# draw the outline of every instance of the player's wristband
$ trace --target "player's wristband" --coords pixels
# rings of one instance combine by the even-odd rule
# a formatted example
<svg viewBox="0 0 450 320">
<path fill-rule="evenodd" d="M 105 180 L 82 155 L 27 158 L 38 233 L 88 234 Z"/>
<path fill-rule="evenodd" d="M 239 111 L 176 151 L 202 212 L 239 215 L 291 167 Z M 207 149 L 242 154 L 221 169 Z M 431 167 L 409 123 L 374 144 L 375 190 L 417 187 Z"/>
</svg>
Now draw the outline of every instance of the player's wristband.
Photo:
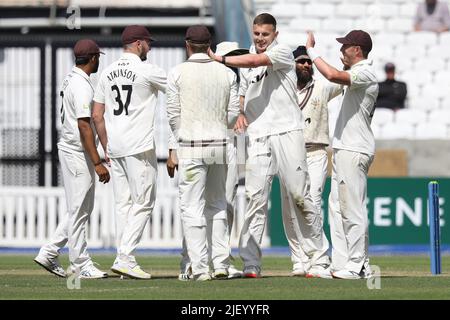
<svg viewBox="0 0 450 320">
<path fill-rule="evenodd" d="M 97 166 L 103 163 L 102 162 L 101 159 L 99 162 L 95 163 L 94 162 L 94 166 Z"/>
<path fill-rule="evenodd" d="M 316 52 L 315 48 L 311 47 L 307 49 L 307 53 L 311 60 L 312 61 L 314 62 L 315 59 L 320 57 L 320 55 Z"/>
<path fill-rule="evenodd" d="M 221 63 L 225 65 L 226 63 L 226 58 L 227 57 L 223 56 L 222 57 Z"/>
</svg>

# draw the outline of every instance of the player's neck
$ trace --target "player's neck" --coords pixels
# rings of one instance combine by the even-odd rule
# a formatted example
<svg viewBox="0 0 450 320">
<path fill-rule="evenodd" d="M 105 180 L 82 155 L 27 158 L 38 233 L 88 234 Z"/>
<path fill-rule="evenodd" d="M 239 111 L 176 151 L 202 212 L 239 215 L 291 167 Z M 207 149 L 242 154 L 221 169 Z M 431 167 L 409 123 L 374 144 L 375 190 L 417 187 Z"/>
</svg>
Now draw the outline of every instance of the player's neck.
<svg viewBox="0 0 450 320">
<path fill-rule="evenodd" d="M 308 83 L 301 82 L 297 82 L 297 86 L 298 90 L 302 90 L 307 84 Z"/>
<path fill-rule="evenodd" d="M 92 72 L 91 67 L 90 68 L 89 64 L 85 64 L 87 65 L 77 65 L 76 67 L 80 69 L 85 72 L 89 77 Z"/>
</svg>

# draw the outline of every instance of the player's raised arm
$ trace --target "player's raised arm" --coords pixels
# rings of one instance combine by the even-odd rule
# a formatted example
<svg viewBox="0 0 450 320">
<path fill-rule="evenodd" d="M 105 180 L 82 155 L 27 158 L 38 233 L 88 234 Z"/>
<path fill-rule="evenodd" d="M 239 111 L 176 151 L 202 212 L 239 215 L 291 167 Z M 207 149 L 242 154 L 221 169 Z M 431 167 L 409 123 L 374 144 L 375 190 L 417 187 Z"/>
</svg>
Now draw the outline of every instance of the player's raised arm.
<svg viewBox="0 0 450 320">
<path fill-rule="evenodd" d="M 207 53 L 212 59 L 218 62 L 225 64 L 230 67 L 247 68 L 254 68 L 262 66 L 271 66 L 272 63 L 267 55 L 263 53 L 259 54 L 243 54 L 245 55 L 227 57 L 214 54 L 210 48 Z"/>
<path fill-rule="evenodd" d="M 351 83 L 350 74 L 345 71 L 341 71 L 328 64 L 325 60 L 317 54 L 314 48 L 315 42 L 314 36 L 312 32 L 308 32 L 308 35 L 306 45 L 307 50 L 308 54 L 313 62 L 316 66 L 320 73 L 328 80 L 335 83 L 346 85 L 350 85 Z M 344 68 L 346 67 L 344 63 Z"/>
</svg>

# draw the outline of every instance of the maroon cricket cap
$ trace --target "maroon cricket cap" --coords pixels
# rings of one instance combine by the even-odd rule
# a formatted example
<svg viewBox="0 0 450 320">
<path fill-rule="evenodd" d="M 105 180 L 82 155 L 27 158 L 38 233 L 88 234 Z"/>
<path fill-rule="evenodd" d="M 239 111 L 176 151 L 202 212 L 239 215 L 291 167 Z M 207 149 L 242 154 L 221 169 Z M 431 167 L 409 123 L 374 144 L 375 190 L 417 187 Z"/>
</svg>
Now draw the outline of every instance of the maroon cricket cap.
<svg viewBox="0 0 450 320">
<path fill-rule="evenodd" d="M 370 52 L 372 48 L 372 40 L 370 36 L 367 32 L 360 30 L 352 30 L 352 31 L 348 33 L 345 37 L 337 38 L 336 39 L 338 42 L 342 44 L 355 45 L 359 46 Z"/>
<path fill-rule="evenodd" d="M 104 54 L 104 52 L 101 52 L 99 47 L 96 42 L 90 39 L 83 39 L 78 41 L 77 41 L 74 47 L 73 51 L 76 58 L 86 58 L 96 54 Z"/>
<path fill-rule="evenodd" d="M 211 35 L 207 27 L 203 25 L 195 25 L 190 27 L 189 27 L 186 32 L 185 40 L 187 40 L 194 43 L 209 43 L 211 40 Z"/>
<path fill-rule="evenodd" d="M 151 36 L 147 28 L 141 25 L 131 25 L 126 27 L 123 31 L 121 36 L 122 44 L 124 45 L 132 43 L 137 40 L 144 40 L 155 41 L 155 39 L 151 37 Z"/>
</svg>

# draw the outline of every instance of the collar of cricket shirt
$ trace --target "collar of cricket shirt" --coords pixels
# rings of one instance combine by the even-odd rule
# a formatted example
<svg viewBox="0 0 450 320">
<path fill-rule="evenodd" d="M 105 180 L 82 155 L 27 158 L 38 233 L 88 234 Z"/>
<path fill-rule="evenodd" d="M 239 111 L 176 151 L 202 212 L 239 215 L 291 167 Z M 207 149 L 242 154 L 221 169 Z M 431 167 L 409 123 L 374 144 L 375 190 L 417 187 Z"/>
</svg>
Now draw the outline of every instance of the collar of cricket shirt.
<svg viewBox="0 0 450 320">
<path fill-rule="evenodd" d="M 367 65 L 372 65 L 373 63 L 373 61 L 368 59 L 364 59 L 360 61 L 352 66 L 350 69 L 352 69 L 358 66 Z"/>
<path fill-rule="evenodd" d="M 205 53 L 195 53 L 191 55 L 188 59 L 189 60 L 203 60 L 208 59 L 206 60 L 211 60 L 211 58 Z"/>
<path fill-rule="evenodd" d="M 89 75 L 88 75 L 81 69 L 76 66 L 73 66 L 72 71 L 73 72 L 79 75 L 85 79 L 89 82 L 90 82 L 90 78 Z"/>
<path fill-rule="evenodd" d="M 314 85 L 315 81 L 315 80 L 313 77 L 305 86 L 305 87 L 298 91 L 301 93 L 306 90 L 313 85 Z"/>
<path fill-rule="evenodd" d="M 277 40 L 275 38 L 272 43 L 268 46 L 265 52 L 266 52 L 272 49 L 272 48 L 278 44 Z"/>
<path fill-rule="evenodd" d="M 143 62 L 140 57 L 136 54 L 129 52 L 125 52 L 123 53 L 121 58 L 127 59 L 130 60 L 135 60 L 133 61 L 138 62 L 143 63 Z"/>
</svg>

